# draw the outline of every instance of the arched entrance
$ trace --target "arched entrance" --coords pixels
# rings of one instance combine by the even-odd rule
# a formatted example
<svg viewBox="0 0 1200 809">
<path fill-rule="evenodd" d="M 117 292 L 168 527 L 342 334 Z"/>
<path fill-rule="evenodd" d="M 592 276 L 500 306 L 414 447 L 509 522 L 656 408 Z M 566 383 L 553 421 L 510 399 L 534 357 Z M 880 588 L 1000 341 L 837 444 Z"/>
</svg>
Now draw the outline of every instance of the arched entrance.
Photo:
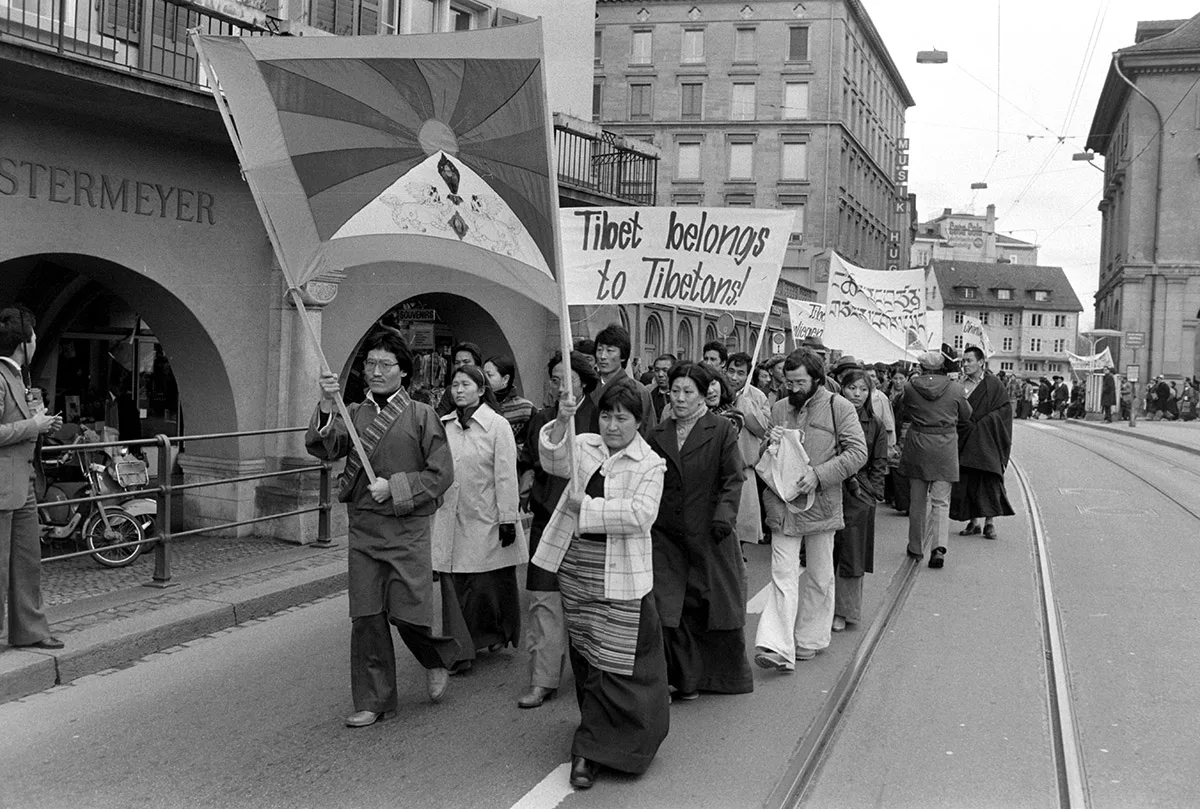
<svg viewBox="0 0 1200 809">
<path fill-rule="evenodd" d="M 169 290 L 145 274 L 107 260 L 79 254 L 39 254 L 0 262 L 0 300 L 28 305 L 38 318 L 39 348 L 31 369 L 34 383 L 46 387 L 55 407 L 67 411 L 67 397 L 77 397 L 81 416 L 95 415 L 96 398 L 107 394 L 109 383 L 124 370 L 130 374 L 130 394 L 140 395 L 147 422 L 142 432 L 150 437 L 157 432 L 179 433 L 179 411 L 187 412 L 189 432 L 221 432 L 238 430 L 236 402 L 225 359 L 196 315 Z"/>
</svg>

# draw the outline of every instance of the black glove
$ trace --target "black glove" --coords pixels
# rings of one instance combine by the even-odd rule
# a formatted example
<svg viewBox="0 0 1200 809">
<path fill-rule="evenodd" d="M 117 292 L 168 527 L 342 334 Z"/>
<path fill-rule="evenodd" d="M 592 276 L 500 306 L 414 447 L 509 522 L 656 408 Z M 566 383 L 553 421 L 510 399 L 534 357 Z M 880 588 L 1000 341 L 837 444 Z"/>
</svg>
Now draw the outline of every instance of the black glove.
<svg viewBox="0 0 1200 809">
<path fill-rule="evenodd" d="M 728 523 L 721 521 L 714 521 L 711 526 L 710 532 L 714 541 L 719 544 L 733 533 L 733 529 Z"/>
<path fill-rule="evenodd" d="M 516 529 L 515 524 L 509 523 L 499 525 L 499 535 L 501 547 L 509 547 L 516 541 Z"/>
</svg>

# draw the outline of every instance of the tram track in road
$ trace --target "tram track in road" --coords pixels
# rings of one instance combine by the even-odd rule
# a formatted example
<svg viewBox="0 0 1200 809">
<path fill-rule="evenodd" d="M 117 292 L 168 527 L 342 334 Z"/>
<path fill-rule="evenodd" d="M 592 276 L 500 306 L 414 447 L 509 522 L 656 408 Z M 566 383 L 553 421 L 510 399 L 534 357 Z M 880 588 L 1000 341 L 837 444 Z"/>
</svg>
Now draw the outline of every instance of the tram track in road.
<svg viewBox="0 0 1200 809">
<path fill-rule="evenodd" d="M 1064 430 L 1043 426 L 1036 428 L 1040 431 L 1052 434 L 1055 438 L 1103 459 L 1142 482 L 1195 519 L 1200 521 L 1200 512 L 1182 502 L 1152 480 L 1136 471 L 1083 442 L 1068 436 Z M 1143 447 L 1123 442 L 1113 442 L 1118 446 L 1133 451 L 1143 450 Z M 1130 438 L 1131 441 L 1141 441 L 1137 438 Z"/>
</svg>

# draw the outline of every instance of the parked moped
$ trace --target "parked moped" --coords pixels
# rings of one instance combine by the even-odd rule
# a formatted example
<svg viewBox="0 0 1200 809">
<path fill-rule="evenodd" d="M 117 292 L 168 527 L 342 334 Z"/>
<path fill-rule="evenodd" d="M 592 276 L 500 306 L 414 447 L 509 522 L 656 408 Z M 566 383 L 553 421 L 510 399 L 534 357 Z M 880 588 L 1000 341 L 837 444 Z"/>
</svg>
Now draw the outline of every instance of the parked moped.
<svg viewBox="0 0 1200 809">
<path fill-rule="evenodd" d="M 110 546 L 142 541 L 155 535 L 156 501 L 151 498 L 137 496 L 135 492 L 149 484 L 146 463 L 130 454 L 127 447 L 112 447 L 101 450 L 51 453 L 43 456 L 37 489 L 38 509 L 43 556 L 53 555 L 56 545 L 67 544 L 74 549 L 89 549 L 93 558 L 101 565 L 114 568 L 128 566 L 141 554 L 145 543 L 114 548 Z M 86 429 L 72 442 L 76 444 L 99 442 L 96 432 Z M 118 497 L 74 503 L 63 502 L 79 498 L 128 492 L 128 498 Z"/>
</svg>

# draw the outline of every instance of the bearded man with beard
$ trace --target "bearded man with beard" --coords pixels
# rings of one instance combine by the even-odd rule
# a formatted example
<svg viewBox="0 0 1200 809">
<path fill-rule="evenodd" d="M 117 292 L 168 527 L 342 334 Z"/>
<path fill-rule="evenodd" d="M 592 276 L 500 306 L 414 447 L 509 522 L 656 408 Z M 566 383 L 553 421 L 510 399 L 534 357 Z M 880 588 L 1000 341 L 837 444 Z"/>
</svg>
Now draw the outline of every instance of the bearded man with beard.
<svg viewBox="0 0 1200 809">
<path fill-rule="evenodd" d="M 772 582 L 756 636 L 756 665 L 786 674 L 794 672 L 796 660 L 809 660 L 829 645 L 835 605 L 833 546 L 835 532 L 843 527 L 842 482 L 856 473 L 868 460 L 865 439 L 854 405 L 826 388 L 824 362 L 816 352 L 801 348 L 788 355 L 783 364 L 785 397 L 773 405 L 765 447 L 780 441 L 785 429 L 802 431 L 802 444 L 812 465 L 800 480 L 801 495 L 795 503 L 785 503 L 769 488 L 764 494 L 764 504 L 772 536 Z M 800 511 L 809 492 L 816 492 L 810 508 Z M 799 559 L 803 543 L 807 565 L 802 572 Z"/>
</svg>

